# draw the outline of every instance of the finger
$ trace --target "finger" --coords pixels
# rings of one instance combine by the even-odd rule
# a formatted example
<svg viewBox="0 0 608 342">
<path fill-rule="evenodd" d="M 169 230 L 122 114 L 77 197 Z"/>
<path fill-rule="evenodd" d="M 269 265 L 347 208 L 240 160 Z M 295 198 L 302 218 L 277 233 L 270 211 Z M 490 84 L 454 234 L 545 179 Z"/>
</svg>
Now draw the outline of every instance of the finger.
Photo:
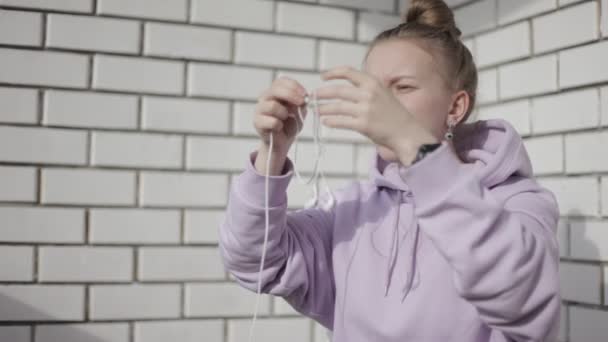
<svg viewBox="0 0 608 342">
<path fill-rule="evenodd" d="M 289 86 L 286 86 L 280 82 L 275 82 L 270 88 L 269 90 L 262 94 L 262 100 L 275 100 L 284 102 L 289 104 L 298 105 L 298 106 L 304 104 L 304 96 L 299 93 L 296 89 Z"/>
<path fill-rule="evenodd" d="M 256 122 L 256 127 L 257 127 L 262 130 L 267 131 L 280 132 L 283 128 L 283 121 L 271 116 L 259 116 L 255 118 Z"/>
<path fill-rule="evenodd" d="M 352 102 L 340 101 L 319 105 L 318 112 L 320 116 L 335 115 L 340 115 L 352 117 L 358 117 L 358 106 Z"/>
<path fill-rule="evenodd" d="M 294 90 L 302 95 L 306 95 L 307 91 L 300 83 L 293 79 L 289 77 L 285 76 L 280 76 L 280 77 L 276 79 L 276 81 L 281 83 L 290 88 L 293 88 Z"/>
<path fill-rule="evenodd" d="M 359 127 L 358 122 L 355 118 L 347 116 L 339 115 L 333 115 L 327 116 L 322 118 L 321 121 L 323 125 L 333 128 L 350 129 L 348 130 L 359 131 Z"/>
<path fill-rule="evenodd" d="M 274 116 L 282 120 L 288 119 L 288 109 L 280 103 L 276 101 L 265 100 L 258 104 L 258 110 L 260 114 Z"/>
<path fill-rule="evenodd" d="M 335 99 L 335 98 L 357 103 L 364 100 L 364 96 L 365 92 L 359 88 L 355 87 L 351 85 L 331 85 L 329 86 L 321 87 L 314 90 L 314 94 L 317 99 Z"/>
<path fill-rule="evenodd" d="M 321 76 L 323 80 L 344 79 L 351 82 L 354 86 L 359 86 L 371 83 L 373 79 L 368 75 L 349 66 L 340 66 L 329 70 L 322 73 Z"/>
</svg>

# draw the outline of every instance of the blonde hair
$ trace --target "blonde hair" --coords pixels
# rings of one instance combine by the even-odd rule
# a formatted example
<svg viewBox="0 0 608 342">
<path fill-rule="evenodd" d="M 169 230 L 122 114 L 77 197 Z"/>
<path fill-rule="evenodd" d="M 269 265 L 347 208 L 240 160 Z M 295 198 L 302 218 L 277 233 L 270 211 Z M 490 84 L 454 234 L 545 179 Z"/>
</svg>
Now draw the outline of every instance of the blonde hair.
<svg viewBox="0 0 608 342">
<path fill-rule="evenodd" d="M 398 39 L 415 38 L 428 44 L 430 48 L 438 52 L 444 63 L 449 88 L 455 91 L 464 90 L 468 93 L 470 100 L 469 108 L 460 123 L 465 122 L 473 110 L 476 100 L 478 80 L 477 69 L 470 51 L 460 40 L 461 32 L 455 22 L 453 12 L 443 0 L 412 0 L 408 9 L 401 14 L 402 23 L 378 34 L 369 45 L 365 58 L 376 44 L 387 40 Z"/>
</svg>

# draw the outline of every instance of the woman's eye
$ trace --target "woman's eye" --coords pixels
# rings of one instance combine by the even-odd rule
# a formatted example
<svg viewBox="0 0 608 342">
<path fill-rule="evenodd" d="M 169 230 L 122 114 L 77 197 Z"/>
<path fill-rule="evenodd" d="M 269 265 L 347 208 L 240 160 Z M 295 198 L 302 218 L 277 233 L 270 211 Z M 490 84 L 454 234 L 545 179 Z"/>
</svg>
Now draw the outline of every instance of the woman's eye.
<svg viewBox="0 0 608 342">
<path fill-rule="evenodd" d="M 399 89 L 399 90 L 411 88 L 411 86 L 407 85 L 400 85 L 396 87 Z"/>
</svg>

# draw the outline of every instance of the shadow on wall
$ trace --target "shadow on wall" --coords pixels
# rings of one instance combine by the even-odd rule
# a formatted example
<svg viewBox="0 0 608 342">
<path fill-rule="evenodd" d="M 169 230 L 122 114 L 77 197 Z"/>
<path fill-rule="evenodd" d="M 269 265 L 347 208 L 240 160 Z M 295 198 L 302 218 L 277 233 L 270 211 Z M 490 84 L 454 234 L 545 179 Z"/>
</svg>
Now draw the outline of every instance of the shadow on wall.
<svg viewBox="0 0 608 342">
<path fill-rule="evenodd" d="M 39 309 L 12 298 L 3 293 L 0 296 L 0 325 L 8 322 L 12 326 L 19 326 L 19 322 L 24 322 L 23 326 L 29 326 L 36 323 L 38 326 L 34 328 L 36 332 L 32 331 L 29 333 L 37 335 L 34 337 L 24 339 L 21 331 L 15 330 L 4 330 L 0 327 L 0 341 L 8 341 L 37 340 L 41 340 L 47 342 L 106 342 L 112 338 L 103 336 L 104 332 L 100 331 L 98 336 L 92 335 L 90 331 L 84 330 L 85 326 L 88 329 L 100 323 L 89 323 L 83 324 L 78 321 L 61 321 L 62 319 L 41 311 Z M 6 285 L 5 288 L 12 286 Z"/>
<path fill-rule="evenodd" d="M 560 246 L 563 263 L 560 263 L 560 281 L 562 288 L 562 296 L 564 307 L 569 303 L 601 304 L 603 287 L 599 286 L 599 291 L 596 282 L 588 283 L 585 277 L 587 273 L 581 266 L 590 265 L 579 261 L 593 262 L 597 263 L 601 258 L 597 243 L 593 241 L 594 230 L 588 226 L 591 221 L 579 209 L 569 211 L 564 219 L 565 229 L 562 239 L 564 246 Z M 601 329 L 577 329 L 574 336 L 570 325 L 571 321 L 568 308 L 562 311 L 560 334 L 560 342 L 579 341 L 605 341 L 605 336 L 593 335 L 599 333 Z M 598 277 L 602 273 L 597 271 Z M 600 279 L 600 283 L 604 280 Z M 599 267 L 594 265 L 590 266 Z"/>
</svg>

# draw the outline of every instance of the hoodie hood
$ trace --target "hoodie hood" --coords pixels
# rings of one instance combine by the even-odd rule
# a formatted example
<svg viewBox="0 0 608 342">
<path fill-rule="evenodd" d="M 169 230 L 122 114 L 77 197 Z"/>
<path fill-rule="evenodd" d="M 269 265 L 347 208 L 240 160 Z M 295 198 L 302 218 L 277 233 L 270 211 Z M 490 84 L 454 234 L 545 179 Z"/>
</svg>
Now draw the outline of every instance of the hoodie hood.
<svg viewBox="0 0 608 342">
<path fill-rule="evenodd" d="M 456 128 L 453 140 L 454 149 L 463 163 L 470 164 L 472 172 L 477 172 L 483 185 L 490 188 L 501 183 L 514 174 L 525 177 L 532 177 L 533 173 L 532 166 L 528 156 L 523 147 L 523 141 L 518 133 L 511 124 L 502 119 L 488 119 L 463 124 Z M 394 222 L 391 246 L 385 272 L 385 296 L 387 295 L 393 271 L 393 266 L 399 253 L 399 227 L 402 223 L 399 217 L 400 207 L 403 202 L 410 201 L 414 202 L 413 195 L 402 176 L 407 169 L 400 162 L 390 162 L 383 160 L 376 150 L 369 172 L 370 181 L 376 186 L 377 190 L 385 189 L 393 193 L 396 216 Z M 416 253 L 419 229 L 415 215 L 413 213 L 406 234 L 414 234 L 414 237 L 403 241 L 411 241 L 411 246 L 407 249 L 409 256 L 406 281 L 402 289 L 404 300 L 412 287 L 417 274 L 416 263 Z"/>
</svg>

